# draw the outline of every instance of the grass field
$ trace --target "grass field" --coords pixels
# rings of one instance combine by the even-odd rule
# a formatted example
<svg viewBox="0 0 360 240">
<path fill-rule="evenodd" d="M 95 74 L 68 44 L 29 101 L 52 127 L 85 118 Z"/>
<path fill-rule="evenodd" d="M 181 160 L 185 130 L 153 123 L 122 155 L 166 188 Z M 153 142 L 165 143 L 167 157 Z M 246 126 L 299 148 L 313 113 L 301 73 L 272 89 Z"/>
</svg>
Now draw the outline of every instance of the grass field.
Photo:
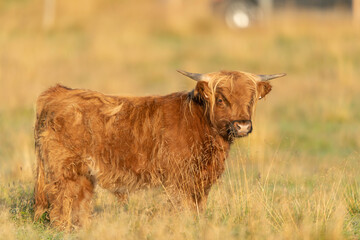
<svg viewBox="0 0 360 240">
<path fill-rule="evenodd" d="M 278 13 L 270 20 L 241 31 L 227 29 L 207 8 L 207 2 L 188 3 L 176 9 L 162 6 L 161 1 L 98 0 L 58 1 L 54 25 L 46 29 L 42 26 L 43 0 L 5 0 L 0 2 L 0 239 L 240 239 L 360 239 L 360 29 L 353 25 L 350 14 L 343 12 L 301 12 L 288 10 Z M 69 234 L 58 232 L 45 223 L 33 223 L 33 197 L 35 158 L 33 136 L 35 98 L 44 90 L 57 83 L 76 88 L 87 88 L 111 94 L 126 95 L 164 94 L 176 91 L 190 91 L 196 84 L 175 72 L 179 68 L 196 72 L 209 72 L 223 69 L 265 73 L 287 72 L 287 77 L 273 81 L 273 91 L 257 107 L 253 133 L 247 138 L 237 140 L 232 149 L 223 178 L 212 188 L 206 210 L 202 213 L 172 210 L 164 193 L 159 188 L 132 194 L 129 203 L 123 206 L 118 204 L 113 196 L 101 189 L 97 189 L 91 226 Z"/>
</svg>

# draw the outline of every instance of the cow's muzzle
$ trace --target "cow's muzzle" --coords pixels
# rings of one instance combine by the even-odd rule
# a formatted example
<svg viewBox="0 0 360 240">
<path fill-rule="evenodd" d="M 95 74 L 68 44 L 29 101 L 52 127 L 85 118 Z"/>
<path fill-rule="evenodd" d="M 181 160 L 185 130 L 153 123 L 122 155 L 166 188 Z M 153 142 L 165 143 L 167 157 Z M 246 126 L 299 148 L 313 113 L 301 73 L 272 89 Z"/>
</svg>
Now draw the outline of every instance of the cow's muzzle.
<svg viewBox="0 0 360 240">
<path fill-rule="evenodd" d="M 229 134 L 233 137 L 244 137 L 248 135 L 248 134 L 252 132 L 252 124 L 251 120 L 236 120 L 231 122 L 230 123 L 229 130 Z"/>
</svg>

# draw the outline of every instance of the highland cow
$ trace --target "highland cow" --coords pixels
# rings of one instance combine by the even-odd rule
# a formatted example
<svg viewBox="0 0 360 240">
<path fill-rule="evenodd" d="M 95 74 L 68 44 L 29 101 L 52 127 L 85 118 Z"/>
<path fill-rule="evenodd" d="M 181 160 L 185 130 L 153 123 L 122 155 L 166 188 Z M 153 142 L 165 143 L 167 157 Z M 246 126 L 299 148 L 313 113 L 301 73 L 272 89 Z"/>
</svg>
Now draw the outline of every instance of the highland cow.
<svg viewBox="0 0 360 240">
<path fill-rule="evenodd" d="M 211 187 L 224 171 L 224 164 L 231 144 L 235 138 L 247 136 L 252 130 L 252 116 L 255 103 L 271 91 L 271 85 L 266 81 L 286 74 L 258 75 L 242 72 L 226 71 L 204 74 L 189 73 L 184 71 L 179 72 L 197 81 L 195 89 L 189 92 L 178 92 L 163 96 L 131 97 L 110 96 L 89 90 L 71 89 L 60 85 L 50 88 L 39 96 L 36 107 L 35 144 L 37 159 L 37 173 L 35 191 L 35 220 L 47 212 L 51 223 L 58 228 L 68 230 L 76 226 L 82 226 L 88 221 L 91 214 L 91 202 L 95 185 L 99 185 L 113 193 L 122 201 L 126 201 L 128 193 L 147 187 L 161 186 L 180 203 L 200 208 L 204 207 Z"/>
</svg>

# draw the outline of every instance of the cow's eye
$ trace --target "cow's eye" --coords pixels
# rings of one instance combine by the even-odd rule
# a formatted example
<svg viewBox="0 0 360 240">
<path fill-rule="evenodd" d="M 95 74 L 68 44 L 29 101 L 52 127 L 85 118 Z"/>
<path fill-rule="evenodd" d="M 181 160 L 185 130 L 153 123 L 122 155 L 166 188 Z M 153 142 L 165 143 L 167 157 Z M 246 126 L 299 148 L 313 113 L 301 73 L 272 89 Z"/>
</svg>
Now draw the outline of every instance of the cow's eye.
<svg viewBox="0 0 360 240">
<path fill-rule="evenodd" d="M 224 102 L 222 98 L 218 98 L 217 101 L 218 104 L 223 104 L 223 102 Z"/>
</svg>

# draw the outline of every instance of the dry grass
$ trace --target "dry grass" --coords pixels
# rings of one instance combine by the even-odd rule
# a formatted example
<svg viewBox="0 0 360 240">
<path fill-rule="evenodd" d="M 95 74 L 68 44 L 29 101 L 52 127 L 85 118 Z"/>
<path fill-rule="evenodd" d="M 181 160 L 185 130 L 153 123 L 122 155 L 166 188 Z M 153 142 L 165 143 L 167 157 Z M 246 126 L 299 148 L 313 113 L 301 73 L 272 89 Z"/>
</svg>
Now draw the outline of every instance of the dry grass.
<svg viewBox="0 0 360 240">
<path fill-rule="evenodd" d="M 206 8 L 208 2 L 187 3 L 178 10 L 167 9 L 156 1 L 119 1 L 105 0 L 75 1 L 59 0 L 55 24 L 52 29 L 42 29 L 42 0 L 5 0 L 0 3 L 0 224 L 0 239 L 72 238 L 87 239 L 245 239 L 356 239 L 360 237 L 360 152 L 360 99 L 358 95 L 360 88 L 360 31 L 353 26 L 350 16 L 344 12 L 329 13 L 284 11 L 280 13 L 271 21 L 243 31 L 228 30 Z M 127 95 L 160 94 L 194 88 L 194 83 L 180 76 L 174 71 L 178 68 L 203 72 L 225 69 L 236 69 L 258 73 L 288 72 L 288 77 L 274 82 L 273 92 L 257 106 L 254 133 L 248 138 L 238 140 L 233 147 L 223 178 L 211 191 L 205 213 L 179 212 L 171 208 L 164 193 L 159 189 L 140 192 L 132 195 L 128 204 L 121 207 L 109 193 L 99 189 L 94 200 L 94 218 L 90 227 L 68 235 L 49 228 L 48 223 L 32 223 L 33 208 L 34 158 L 33 139 L 34 105 L 37 94 L 58 82 L 73 87 L 88 88 L 108 93 Z"/>
</svg>

